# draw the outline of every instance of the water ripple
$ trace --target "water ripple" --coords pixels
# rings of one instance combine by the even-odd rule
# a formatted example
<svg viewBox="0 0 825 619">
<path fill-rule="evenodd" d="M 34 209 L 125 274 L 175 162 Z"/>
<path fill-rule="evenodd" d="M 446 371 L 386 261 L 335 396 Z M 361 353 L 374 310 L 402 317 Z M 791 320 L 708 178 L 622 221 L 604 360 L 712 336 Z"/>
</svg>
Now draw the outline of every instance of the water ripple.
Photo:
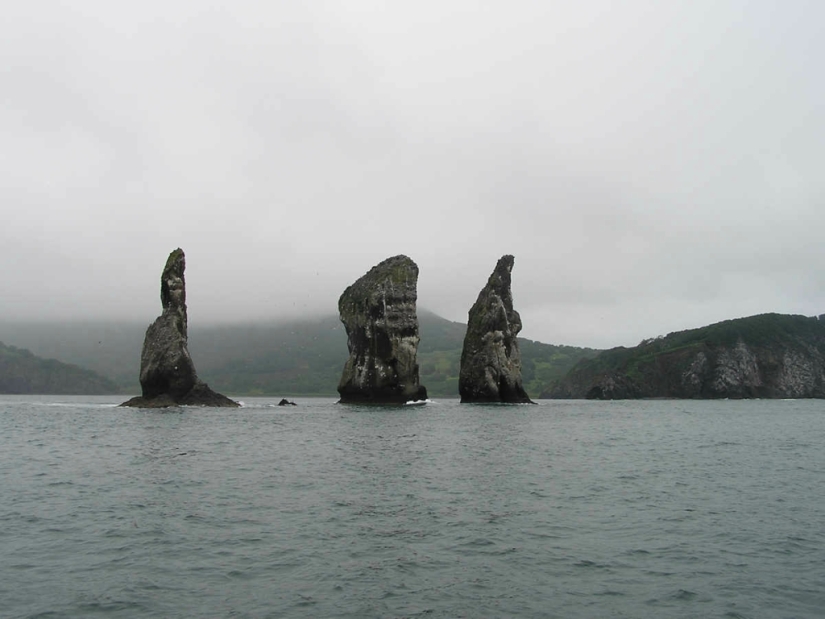
<svg viewBox="0 0 825 619">
<path fill-rule="evenodd" d="M 244 408 L 230 412 L 192 408 L 157 413 L 114 408 L 108 399 L 0 398 L 0 497 L 0 595 L 3 617 L 390 617 L 820 617 L 825 604 L 825 542 L 823 497 L 825 419 L 820 402 L 543 402 L 537 407 L 463 407 L 452 401 L 402 409 L 342 409 L 329 400 L 309 400 L 286 412 L 267 399 L 247 398 Z"/>
</svg>

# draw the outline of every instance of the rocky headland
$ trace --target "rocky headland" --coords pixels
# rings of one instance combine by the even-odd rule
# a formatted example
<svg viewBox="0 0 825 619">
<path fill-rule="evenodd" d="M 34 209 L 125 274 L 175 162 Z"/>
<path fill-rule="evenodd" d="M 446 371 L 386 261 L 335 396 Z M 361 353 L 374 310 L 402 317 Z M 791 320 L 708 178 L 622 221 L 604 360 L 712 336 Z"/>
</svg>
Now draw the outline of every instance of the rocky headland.
<svg viewBox="0 0 825 619">
<path fill-rule="evenodd" d="M 185 268 L 185 254 L 179 247 L 169 255 L 161 276 L 161 291 L 162 313 L 146 331 L 141 356 L 140 379 L 142 394 L 125 402 L 121 406 L 148 408 L 159 408 L 180 405 L 191 405 L 215 407 L 237 407 L 239 404 L 212 390 L 206 384 L 199 380 L 188 349 L 188 323 L 184 272 Z"/>
<path fill-rule="evenodd" d="M 338 387 L 341 403 L 377 404 L 399 404 L 427 399 L 427 389 L 419 383 L 419 368 L 417 362 L 417 352 L 419 341 L 419 327 L 416 310 L 418 266 L 407 256 L 400 255 L 385 260 L 373 268 L 344 291 L 338 302 L 339 315 L 346 331 L 349 357 L 345 364 Z"/>
<path fill-rule="evenodd" d="M 515 258 L 511 255 L 504 255 L 499 261 L 469 312 L 467 329 L 462 350 L 459 380 L 459 392 L 462 402 L 487 402 L 532 403 L 522 384 L 521 363 L 517 337 L 522 327 L 520 316 L 513 306 L 511 287 L 511 274 Z"/>
<path fill-rule="evenodd" d="M 540 394 L 544 398 L 624 399 L 649 398 L 741 399 L 746 398 L 825 398 L 825 322 L 823 318 L 774 314 L 765 314 L 747 318 L 737 319 L 644 341 L 634 348 L 613 348 L 592 359 L 581 361 L 562 379 Z"/>
</svg>

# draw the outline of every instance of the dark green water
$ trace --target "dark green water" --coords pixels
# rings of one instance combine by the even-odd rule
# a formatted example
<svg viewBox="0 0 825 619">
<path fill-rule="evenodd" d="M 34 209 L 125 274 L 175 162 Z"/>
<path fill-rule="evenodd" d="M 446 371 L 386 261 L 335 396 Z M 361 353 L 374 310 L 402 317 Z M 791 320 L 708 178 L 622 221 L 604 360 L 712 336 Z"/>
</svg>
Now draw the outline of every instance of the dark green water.
<svg viewBox="0 0 825 619">
<path fill-rule="evenodd" d="M 824 617 L 825 601 L 825 401 L 769 401 L 543 402 L 538 406 L 460 406 L 455 400 L 397 409 L 343 407 L 330 400 L 301 400 L 294 409 L 271 406 L 278 399 L 249 399 L 241 410 L 182 409 L 163 412 L 113 408 L 113 398 L 0 396 L 0 617 L 657 617 Z"/>
</svg>

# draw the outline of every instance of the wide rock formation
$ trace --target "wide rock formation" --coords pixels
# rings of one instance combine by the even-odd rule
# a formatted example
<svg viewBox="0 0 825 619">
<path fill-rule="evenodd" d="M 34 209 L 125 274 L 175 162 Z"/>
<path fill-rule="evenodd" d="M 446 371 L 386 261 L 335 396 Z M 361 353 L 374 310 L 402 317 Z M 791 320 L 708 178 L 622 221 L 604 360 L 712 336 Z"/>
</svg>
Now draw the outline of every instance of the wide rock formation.
<svg viewBox="0 0 825 619">
<path fill-rule="evenodd" d="M 181 405 L 195 405 L 217 407 L 238 407 L 237 403 L 213 391 L 204 383 L 199 380 L 188 349 L 188 326 L 184 272 L 185 268 L 185 254 L 179 247 L 169 255 L 161 277 L 161 299 L 163 312 L 146 331 L 141 357 L 140 379 L 142 395 L 125 402 L 122 406 L 153 408 Z"/>
<path fill-rule="evenodd" d="M 578 364 L 560 381 L 542 393 L 541 397 L 604 399 L 665 398 L 715 399 L 726 398 L 825 398 L 825 318 L 772 314 L 726 321 L 698 329 L 672 333 L 667 336 L 644 341 L 634 348 L 615 348 Z"/>
<path fill-rule="evenodd" d="M 462 402 L 487 402 L 532 403 L 522 385 L 520 354 L 517 338 L 522 326 L 519 314 L 514 310 L 511 289 L 511 273 L 514 263 L 513 255 L 505 255 L 499 261 L 469 312 L 468 324 L 462 352 L 459 380 L 459 391 Z"/>
<path fill-rule="evenodd" d="M 349 357 L 344 367 L 338 389 L 341 403 L 398 404 L 427 399 L 426 388 L 419 384 L 419 370 L 416 358 L 420 336 L 416 310 L 418 267 L 409 257 L 400 255 L 381 262 L 344 291 L 338 302 L 340 318 L 347 332 Z"/>
</svg>

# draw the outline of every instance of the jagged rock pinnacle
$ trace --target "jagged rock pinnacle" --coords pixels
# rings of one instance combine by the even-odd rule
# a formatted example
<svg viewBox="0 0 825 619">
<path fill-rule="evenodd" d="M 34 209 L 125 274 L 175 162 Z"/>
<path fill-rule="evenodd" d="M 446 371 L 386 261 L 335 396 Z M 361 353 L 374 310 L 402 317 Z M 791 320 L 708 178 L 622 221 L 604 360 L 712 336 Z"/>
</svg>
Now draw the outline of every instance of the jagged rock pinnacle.
<svg viewBox="0 0 825 619">
<path fill-rule="evenodd" d="M 521 373 L 521 363 L 517 337 L 522 327 L 520 316 L 513 308 L 511 288 L 511 273 L 514 263 L 513 255 L 504 255 L 499 261 L 469 312 L 467 331 L 462 352 L 459 382 L 459 391 L 462 402 L 491 402 L 530 403 L 531 401 L 523 387 Z"/>
<path fill-rule="evenodd" d="M 192 405 L 234 407 L 239 405 L 222 395 L 214 392 L 204 383 L 199 380 L 188 349 L 188 324 L 184 273 L 185 269 L 185 254 L 179 247 L 169 255 L 161 276 L 161 293 L 162 313 L 147 330 L 141 355 L 140 381 L 143 395 L 124 402 L 122 406 L 153 408 L 180 405 Z"/>
</svg>

